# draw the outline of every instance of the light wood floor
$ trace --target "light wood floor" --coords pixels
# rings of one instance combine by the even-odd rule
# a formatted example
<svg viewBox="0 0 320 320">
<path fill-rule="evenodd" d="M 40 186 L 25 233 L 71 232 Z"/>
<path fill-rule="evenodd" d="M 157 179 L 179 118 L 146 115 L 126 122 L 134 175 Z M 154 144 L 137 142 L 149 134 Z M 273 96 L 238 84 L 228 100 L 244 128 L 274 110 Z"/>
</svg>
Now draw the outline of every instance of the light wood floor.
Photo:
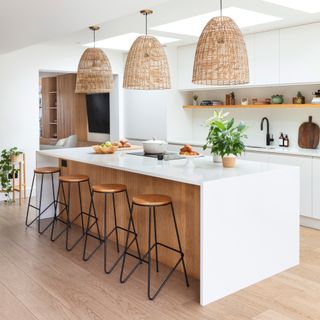
<svg viewBox="0 0 320 320">
<path fill-rule="evenodd" d="M 52 244 L 48 239 L 48 235 L 38 236 L 35 226 L 28 229 L 24 228 L 25 206 L 8 206 L 0 203 L 0 320 L 19 320 L 40 319 L 46 320 L 75 319 L 177 319 L 254 320 L 289 320 L 320 319 L 320 231 L 305 228 L 301 228 L 301 265 L 295 268 L 250 287 L 206 307 L 201 307 L 198 303 L 198 282 L 191 279 L 191 287 L 186 289 L 182 274 L 176 273 L 154 302 L 147 301 L 146 292 L 146 266 L 142 267 L 125 285 L 119 284 L 119 267 L 110 275 L 105 275 L 102 268 L 101 251 L 88 262 L 81 261 L 81 247 L 69 253 L 63 249 L 63 238 Z"/>
</svg>

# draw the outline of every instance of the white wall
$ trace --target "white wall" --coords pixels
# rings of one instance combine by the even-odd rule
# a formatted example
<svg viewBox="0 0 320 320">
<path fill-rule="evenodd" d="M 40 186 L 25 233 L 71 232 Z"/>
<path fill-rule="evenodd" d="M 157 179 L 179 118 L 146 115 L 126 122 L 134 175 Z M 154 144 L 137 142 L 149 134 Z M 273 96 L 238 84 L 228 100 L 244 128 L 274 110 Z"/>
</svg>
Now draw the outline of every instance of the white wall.
<svg viewBox="0 0 320 320">
<path fill-rule="evenodd" d="M 0 150 L 16 146 L 26 153 L 28 187 L 29 187 L 35 165 L 35 152 L 38 148 L 39 144 L 39 71 L 53 71 L 76 72 L 78 63 L 81 55 L 84 49 L 79 46 L 64 46 L 58 47 L 46 45 L 37 45 L 6 54 L 0 55 L 0 99 L 1 103 L 0 110 Z M 121 87 L 116 90 L 116 98 L 119 103 L 118 110 L 112 110 L 113 117 L 118 123 L 112 123 L 113 135 L 115 138 L 124 134 L 120 131 L 124 129 L 119 124 L 119 114 L 123 108 L 121 101 L 118 97 L 121 92 Z M 114 74 L 119 74 L 119 78 L 122 78 L 123 70 L 123 59 L 122 54 L 113 52 L 107 52 L 109 58 L 112 65 Z"/>
</svg>

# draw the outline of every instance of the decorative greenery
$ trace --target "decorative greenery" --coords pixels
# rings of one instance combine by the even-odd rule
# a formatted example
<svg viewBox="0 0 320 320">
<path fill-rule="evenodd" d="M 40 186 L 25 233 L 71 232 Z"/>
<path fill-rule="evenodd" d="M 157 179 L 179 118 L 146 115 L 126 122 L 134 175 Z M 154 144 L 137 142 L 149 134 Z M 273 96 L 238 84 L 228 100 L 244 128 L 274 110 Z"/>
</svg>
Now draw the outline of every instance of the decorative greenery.
<svg viewBox="0 0 320 320">
<path fill-rule="evenodd" d="M 14 169 L 14 164 L 12 161 L 13 157 L 20 155 L 22 152 L 18 151 L 17 147 L 16 147 L 9 149 L 5 149 L 1 151 L 0 166 L 0 185 L 1 189 L 5 194 L 7 198 L 6 202 L 10 202 L 10 194 L 13 190 L 12 181 L 12 176 L 16 174 L 19 170 L 18 169 Z"/>
<path fill-rule="evenodd" d="M 304 96 L 302 95 L 301 91 L 298 91 L 297 93 L 297 97 L 301 98 L 302 97 Z"/>
<path fill-rule="evenodd" d="M 198 95 L 194 94 L 193 96 L 193 100 L 196 101 L 198 100 Z"/>
<path fill-rule="evenodd" d="M 206 144 L 202 147 L 205 151 L 209 146 L 211 149 L 211 153 L 223 157 L 226 155 L 240 155 L 245 149 L 243 139 L 247 137 L 245 133 L 247 126 L 242 122 L 235 126 L 234 119 L 227 119 L 228 113 L 214 111 L 213 115 L 214 116 L 207 120 L 206 124 L 209 128 L 209 132 L 206 140 Z"/>
</svg>

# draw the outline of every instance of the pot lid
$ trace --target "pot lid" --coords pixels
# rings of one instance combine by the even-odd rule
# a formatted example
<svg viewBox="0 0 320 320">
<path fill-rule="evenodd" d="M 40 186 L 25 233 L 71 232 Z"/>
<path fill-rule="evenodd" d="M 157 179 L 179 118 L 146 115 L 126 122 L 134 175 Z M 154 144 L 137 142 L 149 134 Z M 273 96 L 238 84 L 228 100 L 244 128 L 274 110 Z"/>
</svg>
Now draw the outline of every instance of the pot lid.
<svg viewBox="0 0 320 320">
<path fill-rule="evenodd" d="M 168 143 L 162 140 L 159 140 L 155 138 L 150 139 L 152 140 L 143 141 L 143 143 L 154 144 L 166 144 Z"/>
</svg>

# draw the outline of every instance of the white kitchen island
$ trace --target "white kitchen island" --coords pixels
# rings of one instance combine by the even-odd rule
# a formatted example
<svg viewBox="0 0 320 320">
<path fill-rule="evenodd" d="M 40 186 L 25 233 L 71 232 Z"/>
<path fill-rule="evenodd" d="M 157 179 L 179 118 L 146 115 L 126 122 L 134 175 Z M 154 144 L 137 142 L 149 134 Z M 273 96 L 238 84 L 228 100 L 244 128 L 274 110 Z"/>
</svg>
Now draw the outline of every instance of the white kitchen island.
<svg viewBox="0 0 320 320">
<path fill-rule="evenodd" d="M 211 157 L 194 158 L 193 165 L 187 164 L 185 159 L 164 161 L 138 156 L 128 155 L 126 151 L 118 151 L 112 155 L 98 155 L 93 153 L 91 148 L 66 149 L 39 151 L 37 155 L 37 166 L 62 165 L 62 159 L 67 161 L 62 168 L 62 174 L 89 174 L 92 183 L 127 183 L 130 198 L 138 193 L 165 193 L 172 197 L 176 210 L 178 226 L 185 255 L 188 274 L 200 280 L 200 302 L 202 306 L 207 304 L 287 269 L 296 266 L 299 262 L 299 169 L 295 167 L 247 161 L 238 161 L 235 169 L 225 169 L 219 164 L 214 164 Z M 138 233 L 146 233 L 145 220 L 141 220 L 137 225 Z M 169 226 L 163 226 L 159 237 L 165 237 L 172 232 Z M 170 257 L 164 257 L 161 261 L 169 266 L 173 263 Z M 126 224 L 128 217 L 127 213 L 123 213 L 122 222 Z M 46 201 L 50 200 L 51 189 L 47 188 Z M 161 219 L 157 227 L 161 229 Z"/>
</svg>

